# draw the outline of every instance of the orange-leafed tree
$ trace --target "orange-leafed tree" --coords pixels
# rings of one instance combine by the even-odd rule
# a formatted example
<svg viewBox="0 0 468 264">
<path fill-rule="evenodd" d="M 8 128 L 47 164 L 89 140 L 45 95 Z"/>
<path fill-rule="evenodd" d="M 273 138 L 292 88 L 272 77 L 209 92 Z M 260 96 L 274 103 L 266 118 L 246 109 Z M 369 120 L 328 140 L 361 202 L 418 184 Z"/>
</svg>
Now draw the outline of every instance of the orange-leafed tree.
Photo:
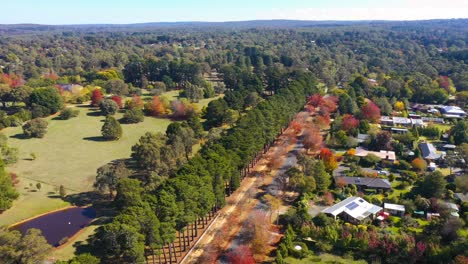
<svg viewBox="0 0 468 264">
<path fill-rule="evenodd" d="M 130 101 L 128 101 L 128 103 L 126 107 L 129 109 L 133 109 L 135 108 L 142 109 L 144 105 L 143 101 L 139 95 L 133 95 Z"/>
<path fill-rule="evenodd" d="M 425 160 L 421 158 L 415 158 L 411 163 L 411 164 L 416 171 L 420 172 L 424 172 L 427 168 L 427 164 Z"/>
<path fill-rule="evenodd" d="M 244 245 L 240 245 L 242 246 L 238 246 L 231 251 L 227 254 L 228 262 L 232 264 L 253 264 L 255 263 L 255 259 L 253 258 L 253 254 L 251 250 L 248 246 Z"/>
<path fill-rule="evenodd" d="M 309 151 L 313 152 L 317 152 L 321 149 L 323 142 L 323 138 L 320 132 L 317 128 L 312 127 L 312 128 L 307 129 L 304 133 L 303 143 L 305 148 Z"/>
<path fill-rule="evenodd" d="M 345 178 L 339 177 L 337 178 L 336 179 L 335 186 L 340 189 L 341 189 L 347 185 L 345 180 L 343 179 Z"/>
<path fill-rule="evenodd" d="M 326 171 L 330 173 L 338 167 L 338 163 L 334 154 L 327 148 L 323 148 L 320 152 L 320 156 L 324 164 Z"/>
<path fill-rule="evenodd" d="M 94 106 L 98 106 L 101 101 L 103 100 L 103 95 L 100 89 L 94 89 L 92 93 L 91 100 L 91 105 Z"/>
<path fill-rule="evenodd" d="M 290 126 L 296 135 L 297 135 L 298 133 L 299 135 L 302 130 L 302 124 L 296 121 L 292 121 L 290 125 Z"/>
<path fill-rule="evenodd" d="M 320 115 L 315 118 L 315 123 L 320 129 L 324 129 L 328 128 L 331 122 L 330 117 L 329 115 Z"/>
<path fill-rule="evenodd" d="M 325 98 L 324 103 L 319 107 L 328 109 L 328 112 L 331 113 L 336 111 L 337 107 L 338 98 L 334 96 L 329 96 Z"/>
<path fill-rule="evenodd" d="M 160 116 L 164 115 L 166 110 L 163 103 L 159 97 L 160 96 L 154 96 L 151 102 L 146 104 L 145 109 L 148 113 L 149 115 L 154 116 Z"/>
<path fill-rule="evenodd" d="M 381 112 L 378 106 L 373 103 L 372 101 L 368 101 L 365 105 L 362 106 L 361 110 L 364 118 L 372 122 L 377 123 L 380 121 L 381 113 Z"/>
</svg>

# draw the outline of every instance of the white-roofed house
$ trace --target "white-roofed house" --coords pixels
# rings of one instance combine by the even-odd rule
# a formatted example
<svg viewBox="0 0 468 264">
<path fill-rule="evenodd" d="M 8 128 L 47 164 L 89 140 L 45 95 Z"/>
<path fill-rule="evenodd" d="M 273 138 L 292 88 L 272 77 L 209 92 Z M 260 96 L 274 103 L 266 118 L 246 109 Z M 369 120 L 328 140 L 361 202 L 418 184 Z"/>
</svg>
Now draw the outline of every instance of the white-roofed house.
<svg viewBox="0 0 468 264">
<path fill-rule="evenodd" d="M 466 112 L 459 107 L 457 106 L 444 106 L 441 110 L 445 117 L 452 118 L 463 118 L 466 116 Z"/>
<path fill-rule="evenodd" d="M 403 216 L 405 212 L 405 208 L 403 205 L 387 203 L 384 203 L 384 211 L 389 213 L 390 214 L 395 216 L 399 216 L 401 217 Z"/>
<path fill-rule="evenodd" d="M 360 197 L 350 197 L 332 206 L 326 208 L 321 212 L 335 218 L 339 217 L 346 221 L 356 224 L 358 224 L 367 219 L 374 219 L 383 208 L 369 203 Z"/>
</svg>

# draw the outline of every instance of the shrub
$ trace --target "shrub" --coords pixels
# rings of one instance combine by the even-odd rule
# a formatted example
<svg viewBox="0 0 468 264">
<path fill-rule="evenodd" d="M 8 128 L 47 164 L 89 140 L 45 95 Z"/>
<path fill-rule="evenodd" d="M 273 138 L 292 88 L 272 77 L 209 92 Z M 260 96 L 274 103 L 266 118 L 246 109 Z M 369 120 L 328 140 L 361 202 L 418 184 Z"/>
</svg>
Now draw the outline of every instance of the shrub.
<svg viewBox="0 0 468 264">
<path fill-rule="evenodd" d="M 79 110 L 74 109 L 70 108 L 65 108 L 67 109 L 62 110 L 59 116 L 59 118 L 63 120 L 67 120 L 71 118 L 76 117 L 79 115 Z"/>
<path fill-rule="evenodd" d="M 303 258 L 307 256 L 309 252 L 309 251 L 306 244 L 302 242 L 294 242 L 293 241 L 292 246 L 289 250 L 292 256 L 293 256 L 296 258 Z M 301 249 L 297 249 L 295 248 L 296 246 L 301 247 Z"/>
<path fill-rule="evenodd" d="M 125 123 L 138 123 L 143 121 L 144 119 L 144 115 L 143 111 L 139 108 L 135 108 L 127 110 L 126 111 L 122 120 Z"/>
<path fill-rule="evenodd" d="M 113 115 L 118 111 L 119 107 L 117 103 L 113 100 L 109 99 L 103 99 L 99 104 L 100 109 L 103 115 L 107 116 L 108 115 Z"/>
<path fill-rule="evenodd" d="M 380 160 L 380 158 L 373 154 L 369 154 L 360 159 L 360 164 L 365 167 L 371 167 L 376 165 Z"/>
<path fill-rule="evenodd" d="M 21 110 L 14 114 L 14 116 L 15 116 L 20 120 L 23 122 L 27 121 L 32 119 L 32 113 L 29 111 L 25 109 L 19 109 Z"/>
<path fill-rule="evenodd" d="M 32 137 L 43 138 L 47 131 L 47 126 L 48 124 L 46 120 L 38 118 L 36 118 L 26 123 L 23 127 L 24 134 L 29 137 Z"/>
<path fill-rule="evenodd" d="M 111 116 L 107 116 L 104 124 L 101 130 L 102 134 L 103 137 L 108 140 L 115 140 L 119 139 L 122 135 L 122 129 L 119 123 L 115 118 Z"/>
</svg>

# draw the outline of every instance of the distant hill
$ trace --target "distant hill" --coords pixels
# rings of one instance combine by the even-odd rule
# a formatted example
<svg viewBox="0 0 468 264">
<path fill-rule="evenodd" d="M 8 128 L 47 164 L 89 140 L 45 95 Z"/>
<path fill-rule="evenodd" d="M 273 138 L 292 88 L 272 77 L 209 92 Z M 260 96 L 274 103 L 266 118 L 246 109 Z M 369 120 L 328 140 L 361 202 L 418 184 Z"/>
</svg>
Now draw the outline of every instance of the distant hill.
<svg viewBox="0 0 468 264">
<path fill-rule="evenodd" d="M 221 22 L 157 22 L 126 24 L 91 24 L 69 25 L 52 25 L 30 24 L 0 24 L 0 33 L 20 34 L 30 32 L 59 31 L 83 31 L 85 32 L 141 30 L 162 29 L 172 28 L 181 29 L 201 29 L 205 28 L 232 29 L 265 28 L 301 28 L 324 27 L 357 26 L 355 25 L 368 26 L 380 26 L 396 28 L 400 27 L 411 28 L 431 27 L 446 28 L 455 27 L 468 29 L 468 19 L 440 19 L 436 20 L 406 21 L 362 20 L 364 21 L 316 21 L 294 20 L 261 20 L 243 21 Z"/>
</svg>

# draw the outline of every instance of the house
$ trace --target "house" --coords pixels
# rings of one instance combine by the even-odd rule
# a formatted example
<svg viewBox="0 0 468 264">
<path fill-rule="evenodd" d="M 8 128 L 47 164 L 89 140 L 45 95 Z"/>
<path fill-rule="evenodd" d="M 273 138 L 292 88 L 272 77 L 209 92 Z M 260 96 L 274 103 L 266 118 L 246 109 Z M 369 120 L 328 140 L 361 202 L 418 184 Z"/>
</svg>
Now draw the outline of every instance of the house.
<svg viewBox="0 0 468 264">
<path fill-rule="evenodd" d="M 411 122 L 412 126 L 425 126 L 425 125 L 424 121 L 420 118 L 411 118 Z"/>
<path fill-rule="evenodd" d="M 341 218 L 346 221 L 356 224 L 358 224 L 367 219 L 374 219 L 383 208 L 369 203 L 360 197 L 350 197 L 332 206 L 326 208 L 321 212 L 333 217 L 335 220 L 337 216 Z"/>
<path fill-rule="evenodd" d="M 455 192 L 454 197 L 457 199 L 462 202 L 464 202 L 468 201 L 468 193 L 456 193 Z"/>
<path fill-rule="evenodd" d="M 428 122 L 440 124 L 444 124 L 445 122 L 443 118 L 427 117 L 423 117 L 420 119 L 424 122 Z"/>
<path fill-rule="evenodd" d="M 388 151 L 382 150 L 378 152 L 374 151 L 369 151 L 365 149 L 359 147 L 357 148 L 356 149 L 355 156 L 362 157 L 364 157 L 368 155 L 368 154 L 372 154 L 382 159 L 386 160 L 395 161 L 396 159 L 396 155 L 394 151 Z"/>
<path fill-rule="evenodd" d="M 445 117 L 452 118 L 463 118 L 466 116 L 466 112 L 459 107 L 457 106 L 445 106 L 441 108 L 441 111 Z"/>
<path fill-rule="evenodd" d="M 408 129 L 404 128 L 396 128 L 392 127 L 391 130 L 392 133 L 397 134 L 403 134 L 408 133 Z"/>
<path fill-rule="evenodd" d="M 384 211 L 387 212 L 392 215 L 401 217 L 403 216 L 405 212 L 405 208 L 404 205 L 394 204 L 388 203 L 384 203 Z"/>
<path fill-rule="evenodd" d="M 459 217 L 459 210 L 457 205 L 453 203 L 447 202 L 445 203 L 451 215 L 455 217 Z"/>
<path fill-rule="evenodd" d="M 335 180 L 336 182 L 340 181 L 346 183 L 346 185 L 348 185 L 353 184 L 357 186 L 359 191 L 361 191 L 365 189 L 376 189 L 376 190 L 380 189 L 386 191 L 391 189 L 392 187 L 390 182 L 386 179 L 377 178 L 363 177 L 346 177 L 342 176 L 344 177 L 336 177 Z"/>
<path fill-rule="evenodd" d="M 436 160 L 440 158 L 441 156 L 442 155 L 438 154 L 436 149 L 433 144 L 425 142 L 426 143 L 421 143 L 419 144 L 419 148 L 420 148 L 422 153 L 422 157 L 425 159 L 432 160 Z"/>
<path fill-rule="evenodd" d="M 357 139 L 358 143 L 364 143 L 370 136 L 367 134 L 358 134 Z"/>
<path fill-rule="evenodd" d="M 381 121 L 381 124 L 392 126 L 411 126 L 411 119 L 403 117 L 397 117 L 381 116 L 380 123 Z"/>
<path fill-rule="evenodd" d="M 443 149 L 447 151 L 454 151 L 456 149 L 456 145 L 451 144 L 447 144 L 441 147 L 443 148 Z"/>
</svg>

